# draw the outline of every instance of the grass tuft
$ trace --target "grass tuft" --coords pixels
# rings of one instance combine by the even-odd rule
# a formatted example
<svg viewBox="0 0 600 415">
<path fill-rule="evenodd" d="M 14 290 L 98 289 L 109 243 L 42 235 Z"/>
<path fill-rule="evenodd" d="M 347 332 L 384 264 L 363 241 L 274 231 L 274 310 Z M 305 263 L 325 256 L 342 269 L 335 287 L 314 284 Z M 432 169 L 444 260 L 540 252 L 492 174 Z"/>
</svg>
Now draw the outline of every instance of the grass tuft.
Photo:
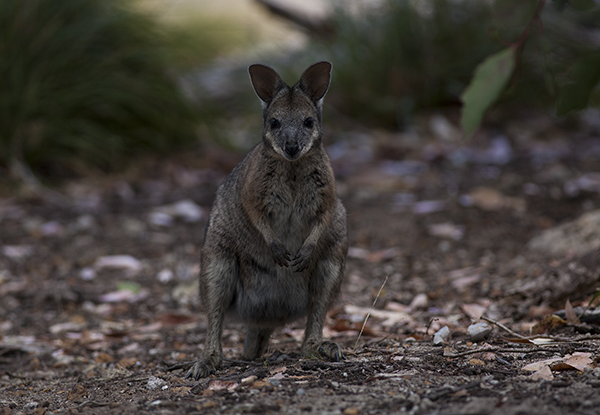
<svg viewBox="0 0 600 415">
<path fill-rule="evenodd" d="M 0 166 L 19 176 L 27 175 L 29 165 L 37 175 L 60 175 L 91 167 L 108 170 L 121 167 L 127 159 L 147 150 L 164 151 L 194 139 L 195 117 L 191 106 L 178 86 L 175 75 L 168 70 L 168 54 L 157 24 L 149 17 L 125 8 L 118 0 L 1 0 L 0 9 Z"/>
</svg>

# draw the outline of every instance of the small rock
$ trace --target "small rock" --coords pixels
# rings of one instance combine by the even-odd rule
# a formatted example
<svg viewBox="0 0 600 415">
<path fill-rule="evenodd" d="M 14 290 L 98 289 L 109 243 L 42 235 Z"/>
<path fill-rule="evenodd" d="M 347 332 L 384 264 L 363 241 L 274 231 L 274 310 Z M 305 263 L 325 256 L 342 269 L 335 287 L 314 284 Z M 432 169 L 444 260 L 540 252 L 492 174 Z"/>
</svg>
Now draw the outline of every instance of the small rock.
<svg viewBox="0 0 600 415">
<path fill-rule="evenodd" d="M 94 269 L 90 267 L 86 267 L 80 270 L 80 276 L 83 280 L 88 281 L 92 280 L 96 277 L 96 273 Z"/>
<path fill-rule="evenodd" d="M 446 326 L 444 326 L 434 334 L 433 343 L 434 345 L 443 344 L 449 338 L 450 332 L 449 328 Z"/>
<path fill-rule="evenodd" d="M 172 226 L 173 222 L 173 218 L 172 216 L 162 212 L 153 212 L 149 214 L 149 222 L 153 224 L 154 225 L 167 227 L 168 226 Z"/>
<path fill-rule="evenodd" d="M 169 282 L 173 279 L 174 275 L 172 271 L 169 269 L 162 269 L 157 275 L 158 280 L 162 283 L 165 284 Z"/>
<path fill-rule="evenodd" d="M 470 325 L 467 329 L 467 333 L 470 337 L 473 342 L 478 342 L 485 339 L 492 331 L 492 327 L 488 323 L 484 322 L 480 322 Z"/>
</svg>

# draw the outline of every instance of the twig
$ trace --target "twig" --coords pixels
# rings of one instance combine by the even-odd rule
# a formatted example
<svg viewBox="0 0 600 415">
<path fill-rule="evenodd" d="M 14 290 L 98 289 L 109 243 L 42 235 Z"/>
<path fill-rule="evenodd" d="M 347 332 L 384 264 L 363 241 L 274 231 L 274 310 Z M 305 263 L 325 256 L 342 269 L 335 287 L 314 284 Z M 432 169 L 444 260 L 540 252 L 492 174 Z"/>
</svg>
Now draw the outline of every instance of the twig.
<svg viewBox="0 0 600 415">
<path fill-rule="evenodd" d="M 510 334 L 518 338 L 525 340 L 531 340 L 526 337 L 515 332 L 510 329 L 502 324 L 498 322 L 488 318 L 484 316 L 480 318 L 488 322 L 497 326 L 506 331 Z"/>
<path fill-rule="evenodd" d="M 445 357 L 451 358 L 455 358 L 465 356 L 472 354 L 482 353 L 486 352 L 497 353 L 524 353 L 545 352 L 549 352 L 553 353 L 557 351 L 556 349 L 546 348 L 530 348 L 524 349 L 502 348 L 495 347 L 486 347 L 478 349 L 472 350 L 450 355 L 445 355 Z"/>
<path fill-rule="evenodd" d="M 364 330 L 366 326 L 366 324 L 371 314 L 371 312 L 374 308 L 377 301 L 389 277 L 389 273 L 385 279 L 379 290 L 370 310 L 366 316 L 358 336 L 353 349 L 353 352 L 356 351 L 356 348 Z"/>
</svg>

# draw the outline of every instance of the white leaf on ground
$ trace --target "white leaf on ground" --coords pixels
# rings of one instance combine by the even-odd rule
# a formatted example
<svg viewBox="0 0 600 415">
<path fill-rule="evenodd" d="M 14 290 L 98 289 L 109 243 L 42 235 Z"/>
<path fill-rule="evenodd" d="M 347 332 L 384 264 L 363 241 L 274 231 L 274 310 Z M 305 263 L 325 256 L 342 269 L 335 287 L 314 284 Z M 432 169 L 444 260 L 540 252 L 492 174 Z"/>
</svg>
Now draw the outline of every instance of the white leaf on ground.
<svg viewBox="0 0 600 415">
<path fill-rule="evenodd" d="M 135 276 L 141 270 L 142 266 L 141 262 L 137 259 L 130 255 L 113 255 L 107 256 L 100 257 L 95 261 L 94 266 L 95 270 L 112 269 L 120 269 L 125 271 L 130 276 Z"/>
<path fill-rule="evenodd" d="M 460 225 L 456 225 L 450 222 L 443 222 L 445 223 L 432 224 L 427 226 L 428 231 L 430 235 L 442 238 L 451 239 L 457 241 L 461 240 L 464 235 L 464 226 Z"/>
<path fill-rule="evenodd" d="M 357 321 L 361 321 L 370 313 L 371 318 L 372 317 L 384 320 L 381 325 L 385 327 L 394 325 L 402 322 L 413 321 L 409 314 L 403 312 L 382 310 L 378 309 L 373 309 L 365 307 L 358 307 L 347 303 L 344 307 L 344 311 L 351 316 L 356 316 Z M 351 317 L 351 322 L 355 319 Z"/>
</svg>

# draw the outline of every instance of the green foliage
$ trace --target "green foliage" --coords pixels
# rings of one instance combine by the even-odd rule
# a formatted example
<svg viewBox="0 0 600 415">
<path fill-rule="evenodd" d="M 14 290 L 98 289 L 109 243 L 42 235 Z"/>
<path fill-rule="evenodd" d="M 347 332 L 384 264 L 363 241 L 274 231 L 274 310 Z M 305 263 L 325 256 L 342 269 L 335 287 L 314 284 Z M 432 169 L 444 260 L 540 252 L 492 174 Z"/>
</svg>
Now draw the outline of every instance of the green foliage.
<svg viewBox="0 0 600 415">
<path fill-rule="evenodd" d="M 318 56 L 332 61 L 335 73 L 327 101 L 349 116 L 370 123 L 393 127 L 403 123 L 412 110 L 445 105 L 458 105 L 459 96 L 468 83 L 474 67 L 486 56 L 502 49 L 501 45 L 490 40 L 489 30 L 493 12 L 489 2 L 438 0 L 427 2 L 416 2 L 408 0 L 388 0 L 379 8 L 370 8 L 358 13 L 352 13 L 340 6 L 335 13 L 335 39 L 321 42 L 317 52 Z"/>
<path fill-rule="evenodd" d="M 192 109 L 167 66 L 168 55 L 155 22 L 148 17 L 124 8 L 119 0 L 1 0 L 0 5 L 0 167 L 9 168 L 17 175 L 24 163 L 30 166 L 39 174 L 65 173 L 88 165 L 107 170 L 120 166 L 127 158 L 146 150 L 165 150 L 194 139 L 195 120 Z"/>
<path fill-rule="evenodd" d="M 463 104 L 461 124 L 462 125 L 466 135 L 470 136 L 480 124 L 483 117 L 488 108 L 497 100 L 507 84 L 513 72 L 515 65 L 515 56 L 516 48 L 509 47 L 485 59 L 476 69 L 471 83 L 464 92 L 461 97 Z"/>
<path fill-rule="evenodd" d="M 562 116 L 572 111 L 577 111 L 587 107 L 593 90 L 600 80 L 600 52 L 591 53 L 579 59 L 573 66 L 570 72 L 569 81 L 560 89 L 557 104 L 557 115 Z"/>
<path fill-rule="evenodd" d="M 516 71 L 526 74 L 525 79 L 520 79 L 512 89 L 527 90 L 533 84 L 537 83 L 533 78 L 546 80 L 546 91 L 538 90 L 532 95 L 545 98 L 547 102 L 556 102 L 556 114 L 560 116 L 586 108 L 597 92 L 597 87 L 600 83 L 600 43 L 592 33 L 600 30 L 600 4 L 591 0 L 567 0 L 555 1 L 553 6 L 547 5 L 545 0 L 496 0 L 496 10 L 501 14 L 509 14 L 527 18 L 525 27 L 509 48 L 516 51 L 516 59 L 521 62 Z M 478 108 L 469 101 L 464 99 L 462 125 L 465 132 L 468 136 L 479 126 L 485 112 L 504 90 L 506 86 L 505 81 L 501 87 L 487 92 L 489 103 Z M 487 94 L 477 71 L 463 97 L 466 98 L 476 90 L 482 97 Z M 494 57 L 488 57 L 482 65 L 488 64 Z M 536 28 L 545 28 L 534 33 Z"/>
</svg>

